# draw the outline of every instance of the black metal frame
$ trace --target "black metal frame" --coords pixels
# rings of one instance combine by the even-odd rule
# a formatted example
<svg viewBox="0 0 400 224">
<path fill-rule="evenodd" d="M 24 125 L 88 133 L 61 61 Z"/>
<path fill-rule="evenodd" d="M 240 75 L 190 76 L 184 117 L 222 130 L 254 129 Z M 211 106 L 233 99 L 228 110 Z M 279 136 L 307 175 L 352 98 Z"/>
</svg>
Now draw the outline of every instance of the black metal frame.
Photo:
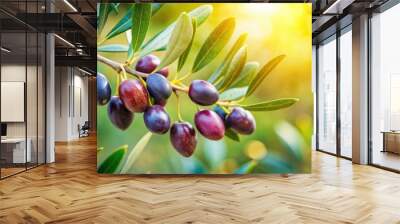
<svg viewBox="0 0 400 224">
<path fill-rule="evenodd" d="M 41 32 L 25 23 L 25 32 L 21 32 L 25 35 L 25 72 L 24 95 L 24 106 L 25 134 L 25 169 L 11 174 L 7 176 L 2 176 L 2 170 L 0 166 L 0 180 L 2 180 L 26 171 L 40 166 L 47 163 L 47 110 L 47 48 L 47 44 L 46 33 Z M 28 166 L 28 156 L 26 152 L 27 148 L 28 130 L 27 120 L 28 122 L 27 103 L 27 96 L 28 66 L 28 29 L 33 30 L 36 34 L 36 56 L 37 54 L 36 63 L 36 94 L 37 106 L 39 103 L 39 70 L 38 68 L 39 64 L 39 33 L 45 34 L 42 43 L 45 50 L 40 52 L 43 53 L 42 57 L 44 61 L 42 72 L 43 73 L 42 80 L 44 87 L 44 95 L 43 104 L 44 114 L 42 122 L 44 122 L 44 133 L 43 139 L 44 143 L 43 148 L 44 155 L 43 156 L 44 161 L 40 164 L 39 159 L 39 106 L 36 107 L 36 141 L 37 145 L 36 150 L 36 161 L 33 166 Z M 38 12 L 39 6 L 39 0 L 36 0 L 36 7 Z M 27 9 L 27 2 L 29 1 L 25 0 L 25 12 Z M 0 67 L 1 67 L 2 57 L 0 53 Z M 0 32 L 0 46 L 1 44 L 1 37 L 3 32 Z M 0 145 L 0 159 L 1 157 L 1 143 Z M 0 70 L 0 83 L 1 81 L 1 69 Z M 47 6 L 46 9 L 47 12 Z M 0 95 L 1 98 L 1 92 Z M 1 110 L 1 104 L 0 107 Z"/>
<path fill-rule="evenodd" d="M 335 35 L 335 39 L 331 41 L 336 41 L 336 153 L 333 153 L 320 148 L 319 145 L 319 130 L 318 126 L 319 122 L 319 67 L 319 56 L 318 51 L 319 45 L 316 45 L 316 76 L 316 100 L 315 104 L 316 104 L 315 110 L 316 116 L 316 150 L 324 153 L 346 159 L 351 161 L 352 158 L 342 155 L 341 150 L 341 128 L 340 105 L 341 101 L 340 96 L 341 67 L 340 66 L 340 38 L 345 32 L 352 23 L 351 23 L 346 26 L 342 28 L 337 25 L 337 31 L 320 42 L 325 41 Z"/>
</svg>

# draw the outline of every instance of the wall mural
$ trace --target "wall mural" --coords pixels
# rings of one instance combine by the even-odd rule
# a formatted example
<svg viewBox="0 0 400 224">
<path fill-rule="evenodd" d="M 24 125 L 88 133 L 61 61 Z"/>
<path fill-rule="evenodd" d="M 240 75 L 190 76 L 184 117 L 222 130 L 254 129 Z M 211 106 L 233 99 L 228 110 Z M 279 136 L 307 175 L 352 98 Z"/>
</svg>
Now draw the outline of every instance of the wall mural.
<svg viewBox="0 0 400 224">
<path fill-rule="evenodd" d="M 202 4 L 196 3 L 136 3 L 128 4 L 98 4 L 98 67 L 97 82 L 98 122 L 97 145 L 98 173 L 129 174 L 237 174 L 260 173 L 310 173 L 313 98 L 311 88 L 311 4 L 231 3 Z"/>
</svg>

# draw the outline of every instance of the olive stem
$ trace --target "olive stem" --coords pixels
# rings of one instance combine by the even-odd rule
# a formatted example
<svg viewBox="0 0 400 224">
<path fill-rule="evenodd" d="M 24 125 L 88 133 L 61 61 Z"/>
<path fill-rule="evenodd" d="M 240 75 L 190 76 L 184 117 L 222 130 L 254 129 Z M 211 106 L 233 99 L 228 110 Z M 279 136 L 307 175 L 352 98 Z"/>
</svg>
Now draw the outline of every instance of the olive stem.
<svg viewBox="0 0 400 224">
<path fill-rule="evenodd" d="M 121 63 L 120 66 L 121 70 L 123 73 L 123 80 L 122 78 L 123 81 L 127 79 L 128 79 L 126 71 L 123 65 Z"/>
<path fill-rule="evenodd" d="M 98 54 L 97 56 L 97 60 L 109 66 L 115 70 L 115 71 L 120 72 L 121 70 L 120 63 L 114 61 L 102 56 Z M 127 73 L 137 76 L 145 78 L 149 76 L 149 74 L 140 72 L 135 70 L 131 68 L 126 65 L 123 65 L 124 68 Z M 181 87 L 181 86 L 171 83 L 172 88 L 175 90 L 186 92 L 188 92 L 188 88 Z"/>
<path fill-rule="evenodd" d="M 192 73 L 188 73 L 188 74 L 178 79 L 178 81 L 182 82 L 184 80 L 190 76 L 191 74 Z"/>
<path fill-rule="evenodd" d="M 179 122 L 182 122 L 183 120 L 181 116 L 180 107 L 180 100 L 179 95 L 175 90 L 174 93 L 176 95 L 177 101 L 177 114 Z"/>
<path fill-rule="evenodd" d="M 129 74 L 139 77 L 146 78 L 150 75 L 149 74 L 140 72 L 133 69 L 127 65 L 126 64 L 122 64 L 118 62 L 112 60 L 100 55 L 101 54 L 97 54 L 97 60 L 105 64 L 114 69 L 118 73 L 122 71 L 122 68 L 124 68 L 126 73 Z M 169 83 L 174 91 L 181 91 L 187 93 L 189 92 L 189 88 L 185 86 L 182 86 L 172 82 Z M 218 101 L 216 104 L 223 106 L 237 106 L 237 104 L 232 104 L 231 102 L 227 101 Z"/>
<path fill-rule="evenodd" d="M 118 88 L 121 82 L 121 75 L 122 74 L 118 73 L 116 84 L 117 84 L 115 90 L 114 91 L 114 95 L 117 96 L 119 95 L 119 89 Z"/>
</svg>

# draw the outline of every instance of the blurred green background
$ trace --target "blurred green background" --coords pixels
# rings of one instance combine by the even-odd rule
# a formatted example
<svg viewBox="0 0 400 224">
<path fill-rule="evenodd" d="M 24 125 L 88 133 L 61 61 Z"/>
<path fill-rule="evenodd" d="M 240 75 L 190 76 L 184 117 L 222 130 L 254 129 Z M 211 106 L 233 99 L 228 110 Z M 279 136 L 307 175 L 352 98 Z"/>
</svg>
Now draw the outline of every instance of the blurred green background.
<svg viewBox="0 0 400 224">
<path fill-rule="evenodd" d="M 313 124 L 313 100 L 311 89 L 311 4 L 225 3 L 212 3 L 213 12 L 205 22 L 198 28 L 192 49 L 182 74 L 189 70 L 200 47 L 214 27 L 227 17 L 237 18 L 235 32 L 230 42 L 209 67 L 194 74 L 190 79 L 206 79 L 221 62 L 232 44 L 241 33 L 248 32 L 248 61 L 257 61 L 262 66 L 272 58 L 283 53 L 287 57 L 264 81 L 257 91 L 244 103 L 252 103 L 288 97 L 297 97 L 300 101 L 288 108 L 270 112 L 253 112 L 257 123 L 256 132 L 249 136 L 241 136 L 241 143 L 225 138 L 220 141 L 208 141 L 197 132 L 198 143 L 194 156 L 185 158 L 175 151 L 169 140 L 169 134 L 152 136 L 149 143 L 129 170 L 133 174 L 176 174 L 209 173 L 213 174 L 236 173 L 308 173 L 311 168 L 311 139 Z M 114 127 L 108 118 L 106 106 L 98 106 L 97 144 L 99 148 L 104 148 L 98 154 L 98 164 L 103 161 L 119 146 L 128 144 L 128 154 L 140 138 L 148 132 L 144 124 L 142 114 L 136 113 L 133 124 L 125 132 Z M 181 3 L 167 3 L 152 17 L 146 41 L 177 19 L 181 12 L 187 12 L 205 4 Z M 123 16 L 131 4 L 120 4 L 118 13 L 111 13 L 98 39 L 102 39 Z M 187 96 L 181 95 L 182 118 L 194 125 L 193 117 L 197 109 Z M 97 70 L 107 76 L 114 93 L 117 73 L 106 65 L 98 63 Z M 172 95 L 166 108 L 173 122 L 177 120 L 176 105 L 176 98 Z M 127 59 L 127 53 L 101 52 L 103 56 L 122 63 Z M 106 41 L 101 44 L 128 44 L 124 33 Z M 177 62 L 169 66 L 170 72 L 169 77 L 174 77 Z M 153 53 L 162 58 L 163 52 Z M 185 80 L 187 85 L 191 80 Z"/>
</svg>

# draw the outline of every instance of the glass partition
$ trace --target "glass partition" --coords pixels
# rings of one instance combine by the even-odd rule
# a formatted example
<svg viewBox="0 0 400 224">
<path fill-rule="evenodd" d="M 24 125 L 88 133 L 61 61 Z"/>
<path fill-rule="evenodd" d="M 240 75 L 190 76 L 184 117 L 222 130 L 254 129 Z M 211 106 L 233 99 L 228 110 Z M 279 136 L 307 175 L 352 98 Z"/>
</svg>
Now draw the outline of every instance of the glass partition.
<svg viewBox="0 0 400 224">
<path fill-rule="evenodd" d="M 349 158 L 353 157 L 352 156 L 352 37 L 351 26 L 343 31 L 340 37 L 340 155 Z"/>
<path fill-rule="evenodd" d="M 399 171 L 400 171 L 400 103 L 399 99 L 400 93 L 400 65 L 398 55 L 400 51 L 400 47 L 399 42 L 400 38 L 400 34 L 396 28 L 400 19 L 400 4 L 399 4 L 381 13 L 375 14 L 371 19 L 372 39 L 371 48 L 371 63 L 372 67 L 371 76 L 371 96 L 370 100 L 371 108 L 370 114 L 371 128 L 370 132 L 372 144 L 371 153 L 371 162 L 376 165 Z"/>
<path fill-rule="evenodd" d="M 318 125 L 318 149 L 327 152 L 336 154 L 336 91 L 336 78 L 337 74 L 336 67 L 336 36 L 333 36 L 323 43 L 319 45 L 318 50 Z"/>
<path fill-rule="evenodd" d="M 0 156 L 0 178 L 4 178 L 11 175 L 18 173 L 45 163 L 45 62 L 45 35 L 22 21 L 26 13 L 37 13 L 43 1 L 0 1 L 0 8 L 7 10 L 15 10 L 14 13 L 4 13 L 4 11 L 0 11 L 0 45 L 1 49 L 0 64 L 0 109 L 1 133 Z"/>
<path fill-rule="evenodd" d="M 2 50 L 1 65 L 1 123 L 3 127 L 2 140 L 1 138 L 2 178 L 26 170 L 26 163 L 31 161 L 31 151 L 27 142 L 26 109 L 26 81 L 27 73 L 26 58 L 27 60 L 26 36 L 26 32 L 15 32 L 5 33 L 3 32 L 1 36 L 1 44 L 2 48 L 8 51 Z"/>
</svg>

